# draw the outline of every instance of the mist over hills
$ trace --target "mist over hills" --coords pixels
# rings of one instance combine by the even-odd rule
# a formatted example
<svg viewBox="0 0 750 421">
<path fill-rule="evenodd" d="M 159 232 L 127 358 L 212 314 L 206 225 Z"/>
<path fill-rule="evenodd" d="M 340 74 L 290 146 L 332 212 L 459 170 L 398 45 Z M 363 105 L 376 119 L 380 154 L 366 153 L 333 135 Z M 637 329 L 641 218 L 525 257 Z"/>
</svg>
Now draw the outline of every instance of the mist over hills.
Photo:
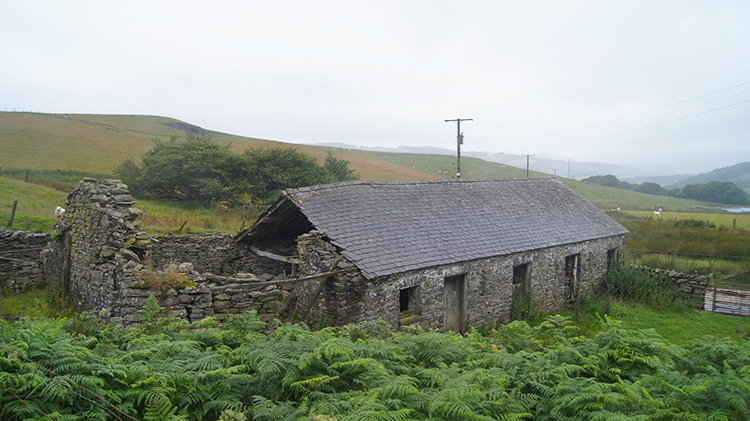
<svg viewBox="0 0 750 421">
<path fill-rule="evenodd" d="M 716 169 L 710 172 L 701 174 L 686 178 L 665 187 L 668 188 L 681 188 L 691 184 L 704 184 L 713 181 L 727 181 L 735 183 L 739 187 L 745 189 L 750 189 L 750 162 L 744 162 L 727 167 Z"/>
<path fill-rule="evenodd" d="M 695 174 L 661 175 L 649 174 L 647 169 L 603 163 L 547 158 L 535 156 L 530 156 L 529 161 L 530 170 L 578 180 L 592 176 L 611 174 L 621 179 L 632 183 L 653 182 L 663 185 L 671 184 L 690 177 Z M 395 148 L 358 146 L 350 144 L 338 143 L 318 143 L 315 145 L 339 148 L 385 152 L 445 155 L 456 156 L 456 150 L 434 147 L 423 147 L 399 146 Z M 488 161 L 525 169 L 527 164 L 526 155 L 519 155 L 503 153 L 493 153 L 477 151 L 462 151 L 462 156 L 474 157 Z"/>
</svg>

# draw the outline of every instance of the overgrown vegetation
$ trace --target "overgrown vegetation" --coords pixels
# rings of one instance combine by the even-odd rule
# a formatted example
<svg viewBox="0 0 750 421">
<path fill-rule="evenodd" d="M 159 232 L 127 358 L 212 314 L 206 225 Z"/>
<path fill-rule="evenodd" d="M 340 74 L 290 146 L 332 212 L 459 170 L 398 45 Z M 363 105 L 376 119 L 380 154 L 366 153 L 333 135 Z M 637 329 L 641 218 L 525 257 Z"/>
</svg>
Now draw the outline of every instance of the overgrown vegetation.
<svg viewBox="0 0 750 421">
<path fill-rule="evenodd" d="M 319 165 L 314 158 L 292 148 L 247 149 L 243 155 L 233 153 L 230 145 L 223 146 L 211 141 L 210 137 L 192 137 L 183 142 L 178 142 L 175 135 L 168 141 L 154 140 L 154 147 L 145 154 L 138 163 L 133 157 L 125 161 L 115 170 L 115 174 L 128 185 L 132 194 L 160 200 L 189 201 L 205 205 L 217 202 L 236 203 L 246 195 L 263 200 L 283 189 L 357 179 L 358 175 L 348 168 L 349 161 L 337 159 L 330 151 L 323 166 Z"/>
<path fill-rule="evenodd" d="M 627 267 L 612 266 L 602 280 L 600 288 L 602 295 L 610 295 L 629 302 L 647 306 L 654 309 L 665 311 L 686 311 L 690 309 L 689 305 L 685 303 L 681 291 L 673 288 L 671 281 L 667 278 L 658 276 L 650 272 Z"/>
<path fill-rule="evenodd" d="M 464 336 L 416 330 L 394 331 L 381 322 L 312 331 L 299 324 L 283 324 L 269 336 L 256 331 L 262 324 L 252 312 L 218 324 L 212 319 L 191 323 L 159 316 L 163 309 L 153 302 L 142 310 L 143 324 L 126 330 L 117 320 L 106 324 L 88 313 L 68 320 L 0 322 L 0 417 L 10 421 L 26 419 L 64 419 L 215 420 L 243 416 L 251 420 L 370 419 L 399 420 L 446 420 L 477 419 L 496 420 L 711 419 L 746 420 L 750 415 L 746 402 L 750 401 L 750 344 L 725 340 L 696 340 L 683 347 L 670 345 L 652 331 L 624 329 L 622 324 L 606 317 L 600 320 L 600 332 L 588 338 L 572 320 L 552 315 L 534 328 L 521 320 L 497 327 L 484 336 L 475 331 Z"/>
<path fill-rule="evenodd" d="M 637 263 L 667 269 L 672 269 L 687 273 L 712 273 L 724 277 L 750 270 L 750 231 L 745 229 L 732 230 L 724 226 L 719 226 L 702 220 L 690 219 L 661 220 L 650 217 L 636 217 L 624 212 L 611 212 L 608 213 L 631 232 L 626 239 L 631 260 L 637 252 Z"/>
</svg>

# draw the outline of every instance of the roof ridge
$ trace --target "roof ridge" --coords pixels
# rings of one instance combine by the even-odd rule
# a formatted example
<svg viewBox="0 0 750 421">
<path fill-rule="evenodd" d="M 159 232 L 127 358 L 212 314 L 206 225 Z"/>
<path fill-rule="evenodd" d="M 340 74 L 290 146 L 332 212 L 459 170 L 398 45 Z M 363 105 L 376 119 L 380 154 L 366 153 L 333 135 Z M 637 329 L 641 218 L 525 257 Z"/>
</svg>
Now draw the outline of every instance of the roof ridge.
<svg viewBox="0 0 750 421">
<path fill-rule="evenodd" d="M 481 182 L 527 182 L 549 180 L 559 180 L 558 176 L 546 176 L 542 177 L 524 178 L 526 177 L 507 178 L 476 178 L 454 179 L 438 179 L 416 180 L 360 180 L 346 181 L 334 183 L 285 189 L 285 192 L 306 192 L 331 189 L 345 186 L 368 185 L 402 185 L 457 184 Z"/>
</svg>

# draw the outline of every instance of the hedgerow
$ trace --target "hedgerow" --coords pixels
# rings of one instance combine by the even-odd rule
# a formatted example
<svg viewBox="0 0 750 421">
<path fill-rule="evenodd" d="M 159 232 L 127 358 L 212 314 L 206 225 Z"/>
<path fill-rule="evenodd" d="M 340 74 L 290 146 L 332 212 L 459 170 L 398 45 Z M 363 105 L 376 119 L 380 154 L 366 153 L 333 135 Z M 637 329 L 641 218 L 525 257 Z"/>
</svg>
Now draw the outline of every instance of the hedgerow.
<svg viewBox="0 0 750 421">
<path fill-rule="evenodd" d="M 39 319 L 0 323 L 0 419 L 11 421 L 33 419 L 73 420 L 84 419 L 113 420 L 402 420 L 746 420 L 750 418 L 750 347 L 746 341 L 699 339 L 684 347 L 669 344 L 652 331 L 625 329 L 620 322 L 604 317 L 598 334 L 584 337 L 572 319 L 552 315 L 535 328 L 520 320 L 484 332 L 461 335 L 415 329 L 393 330 L 383 321 L 312 331 L 302 324 L 282 324 L 270 334 L 257 332 L 262 324 L 253 312 L 219 324 L 211 319 L 190 323 L 143 313 L 150 318 L 139 327 L 124 328 L 117 320 L 105 324 L 87 314 L 70 320 Z"/>
</svg>

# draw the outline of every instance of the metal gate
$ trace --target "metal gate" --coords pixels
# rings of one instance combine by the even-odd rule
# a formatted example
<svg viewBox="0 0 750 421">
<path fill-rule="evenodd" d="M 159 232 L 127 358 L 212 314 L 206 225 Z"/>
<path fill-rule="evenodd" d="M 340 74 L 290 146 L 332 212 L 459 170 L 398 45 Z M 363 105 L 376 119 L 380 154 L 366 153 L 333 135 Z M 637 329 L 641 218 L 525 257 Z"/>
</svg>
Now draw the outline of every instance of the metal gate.
<svg viewBox="0 0 750 421">
<path fill-rule="evenodd" d="M 750 316 L 750 285 L 722 283 L 714 283 L 709 285 L 706 290 L 704 305 L 704 310 L 731 315 L 746 316 Z"/>
</svg>

